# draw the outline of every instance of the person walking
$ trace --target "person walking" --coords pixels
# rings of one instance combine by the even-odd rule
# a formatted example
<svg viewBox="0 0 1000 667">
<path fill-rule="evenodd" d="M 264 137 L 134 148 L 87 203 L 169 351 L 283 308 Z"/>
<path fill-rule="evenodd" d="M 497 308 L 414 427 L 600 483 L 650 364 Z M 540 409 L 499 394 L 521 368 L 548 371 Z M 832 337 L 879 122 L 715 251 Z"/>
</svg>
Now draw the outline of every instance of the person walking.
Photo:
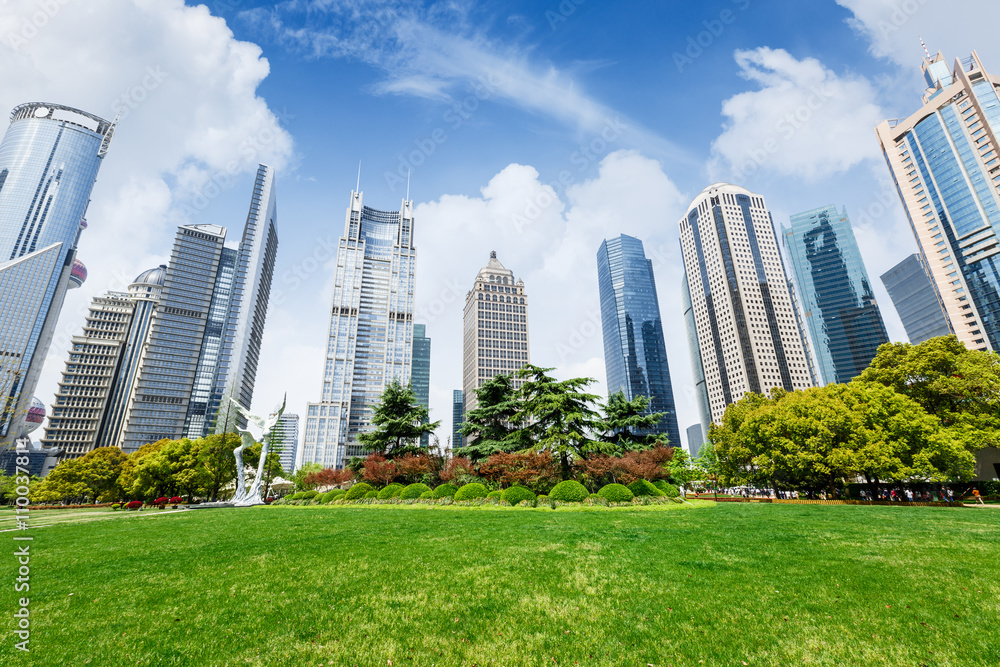
<svg viewBox="0 0 1000 667">
<path fill-rule="evenodd" d="M 974 504 L 983 505 L 985 506 L 985 503 L 982 498 L 978 489 L 973 489 L 973 495 L 975 502 Z"/>
</svg>

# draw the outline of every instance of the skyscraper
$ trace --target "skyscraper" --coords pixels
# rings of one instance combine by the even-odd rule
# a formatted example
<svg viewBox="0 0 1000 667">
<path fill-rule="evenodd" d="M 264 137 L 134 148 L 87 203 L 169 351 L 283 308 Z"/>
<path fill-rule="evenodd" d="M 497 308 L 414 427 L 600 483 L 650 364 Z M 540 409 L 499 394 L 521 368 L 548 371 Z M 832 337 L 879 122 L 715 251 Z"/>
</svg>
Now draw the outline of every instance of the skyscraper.
<svg viewBox="0 0 1000 667">
<path fill-rule="evenodd" d="M 418 403 L 426 408 L 429 407 L 430 368 L 431 344 L 431 339 L 426 336 L 426 326 L 422 324 L 413 324 L 413 340 L 411 386 Z M 425 448 L 429 446 L 430 433 L 423 433 L 420 439 L 420 445 Z"/>
<path fill-rule="evenodd" d="M 464 446 L 464 438 L 461 432 L 461 426 L 464 422 L 464 409 L 463 390 L 453 390 L 452 434 L 450 445 L 452 450 Z"/>
<path fill-rule="evenodd" d="M 952 334 L 948 318 L 936 289 L 927 272 L 921 254 L 911 255 L 882 275 L 881 279 L 891 298 L 911 344 L 917 344 L 934 337 Z"/>
<path fill-rule="evenodd" d="M 30 102 L 16 107 L 11 114 L 11 123 L 0 145 L 0 349 L 3 359 L 0 370 L 0 390 L 3 394 L 3 410 L 0 419 L 0 438 L 7 440 L 20 436 L 72 274 L 78 239 L 86 224 L 84 219 L 100 165 L 109 148 L 115 125 L 97 116 L 65 106 Z"/>
<path fill-rule="evenodd" d="M 969 58 L 955 61 L 950 71 L 941 53 L 924 59 L 922 69 L 928 87 L 923 94 L 923 106 L 906 120 L 884 121 L 875 130 L 924 260 L 957 337 L 970 349 L 1000 350 L 1000 179 L 1000 95 L 1000 80 L 987 74 L 975 51 Z"/>
<path fill-rule="evenodd" d="M 888 342 L 888 337 L 846 210 L 840 213 L 831 205 L 790 216 L 790 228 L 782 228 L 782 233 L 805 313 L 805 320 L 815 348 L 823 383 L 846 383 L 861 373 L 870 363 L 881 344 Z"/>
<path fill-rule="evenodd" d="M 232 397 L 245 409 L 251 406 L 278 244 L 276 225 L 277 216 L 275 178 L 273 170 L 265 165 L 259 165 L 252 193 L 250 206 L 238 249 L 224 249 L 221 260 L 197 373 L 194 391 L 188 411 L 187 437 L 200 437 L 209 433 L 222 403 Z M 226 424 L 216 424 L 216 433 L 224 430 Z M 206 388 L 210 381 L 211 393 L 206 396 Z M 243 425 L 241 416 L 237 421 Z"/>
<path fill-rule="evenodd" d="M 477 402 L 475 389 L 497 374 L 510 374 L 530 363 L 527 309 L 527 297 L 522 279 L 515 281 L 513 272 L 499 263 L 494 250 L 490 256 L 488 264 L 479 271 L 473 289 L 467 293 L 464 312 L 463 381 L 464 413 L 476 408 Z M 513 383 L 518 389 L 523 381 L 515 378 Z"/>
<path fill-rule="evenodd" d="M 691 457 L 694 458 L 698 456 L 702 446 L 705 442 L 703 431 L 700 422 L 687 427 L 686 434 L 688 442 L 688 450 Z"/>
<path fill-rule="evenodd" d="M 642 240 L 623 234 L 602 243 L 597 255 L 598 276 L 608 393 L 613 394 L 621 390 L 629 401 L 642 396 L 649 397 L 649 411 L 665 413 L 655 432 L 666 434 L 671 446 L 681 446 L 675 406 L 652 262 L 645 257 Z"/>
<path fill-rule="evenodd" d="M 299 438 L 299 415 L 290 413 L 283 413 L 276 425 L 273 432 L 272 442 L 279 448 L 279 457 L 281 466 L 286 475 L 291 475 L 295 472 Z"/>
<path fill-rule="evenodd" d="M 702 433 L 707 433 L 712 422 L 705 373 L 703 368 L 697 329 L 686 271 L 682 277 L 681 287 L 682 293 L 682 305 L 693 377 L 696 404 L 697 404 Z"/>
<path fill-rule="evenodd" d="M 712 422 L 718 422 L 727 406 L 749 392 L 766 394 L 771 388 L 780 387 L 790 391 L 813 386 L 812 371 L 770 213 L 762 197 L 739 186 L 721 183 L 708 186 L 690 205 L 688 214 L 680 221 L 680 240 L 702 368 L 704 373 Z"/>
<path fill-rule="evenodd" d="M 303 461 L 341 468 L 351 457 L 363 455 L 364 449 L 357 441 L 358 434 L 370 428 L 374 406 L 385 387 L 395 378 L 405 385 L 410 381 L 412 360 L 414 287 L 416 251 L 413 245 L 412 201 L 404 200 L 398 212 L 377 211 L 362 204 L 363 193 L 352 191 L 343 234 L 339 242 L 328 341 L 326 348 L 321 402 L 309 404 L 303 441 Z"/>
</svg>

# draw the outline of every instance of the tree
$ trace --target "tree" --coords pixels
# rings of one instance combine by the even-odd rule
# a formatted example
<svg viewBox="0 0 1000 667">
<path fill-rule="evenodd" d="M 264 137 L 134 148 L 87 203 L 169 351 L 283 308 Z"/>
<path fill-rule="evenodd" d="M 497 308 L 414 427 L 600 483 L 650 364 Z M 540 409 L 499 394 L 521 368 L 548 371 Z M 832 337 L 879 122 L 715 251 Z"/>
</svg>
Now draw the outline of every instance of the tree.
<svg viewBox="0 0 1000 667">
<path fill-rule="evenodd" d="M 507 453 L 503 452 L 492 455 L 480 463 L 479 470 L 481 476 L 487 479 L 496 481 L 508 486 L 521 485 L 534 488 L 551 486 L 560 480 L 560 472 L 558 464 L 548 452 L 537 452 L 528 451 L 517 453 Z"/>
<path fill-rule="evenodd" d="M 511 451 L 521 448 L 509 439 L 516 429 L 513 421 L 520 408 L 519 400 L 509 375 L 496 375 L 476 389 L 477 407 L 465 414 L 465 421 L 460 429 L 468 444 L 463 447 L 455 448 L 454 452 L 457 456 L 466 457 L 474 461 L 480 460 L 497 453 Z"/>
<path fill-rule="evenodd" d="M 394 480 L 397 474 L 396 462 L 388 460 L 382 454 L 374 453 L 368 456 L 363 462 L 363 470 L 361 474 L 363 479 L 377 487 L 386 486 Z"/>
<path fill-rule="evenodd" d="M 85 501 L 89 498 L 91 493 L 86 483 L 82 481 L 80 474 L 80 459 L 69 459 L 63 461 L 50 471 L 48 475 L 38 484 L 29 490 L 29 498 L 32 502 L 43 503 L 54 503 L 64 501 L 81 500 Z"/>
<path fill-rule="evenodd" d="M 390 458 L 410 452 L 420 451 L 419 440 L 422 434 L 431 433 L 440 425 L 440 421 L 428 423 L 428 409 L 417 402 L 411 384 L 404 387 L 395 379 L 386 386 L 374 411 L 372 423 L 376 428 L 371 431 L 359 434 L 358 441 L 369 450 Z"/>
<path fill-rule="evenodd" d="M 665 413 L 649 412 L 649 398 L 640 394 L 630 401 L 625 396 L 624 392 L 620 390 L 609 396 L 607 403 L 601 406 L 604 416 L 600 426 L 604 440 L 615 446 L 617 453 L 651 448 L 658 441 L 658 435 L 654 432 Z"/>
<path fill-rule="evenodd" d="M 292 480 L 297 491 L 302 491 L 314 488 L 318 483 L 315 479 L 308 481 L 311 474 L 320 472 L 325 468 L 319 463 L 308 462 L 303 464 L 293 475 Z"/>
<path fill-rule="evenodd" d="M 132 491 L 134 495 L 147 497 L 170 496 L 182 494 L 190 498 L 201 493 L 211 481 L 211 477 L 206 468 L 200 464 L 200 445 L 203 441 L 194 441 L 184 438 L 179 440 L 167 440 L 154 452 L 144 457 L 135 467 Z"/>
<path fill-rule="evenodd" d="M 143 495 L 143 485 L 138 483 L 138 469 L 158 453 L 161 448 L 172 440 L 163 439 L 156 442 L 142 445 L 135 452 L 131 453 L 123 464 L 122 469 L 118 482 L 127 497 L 136 498 Z M 144 472 L 147 480 L 151 470 Z"/>
<path fill-rule="evenodd" d="M 915 401 L 929 414 L 938 418 L 950 437 L 959 442 L 971 452 L 990 446 L 1000 446 L 1000 364 L 1000 353 L 968 350 L 953 334 L 931 339 L 917 345 L 894 343 L 882 345 L 869 367 L 857 379 L 867 382 L 878 382 Z"/>
<path fill-rule="evenodd" d="M 199 440 L 199 452 L 200 464 L 205 470 L 207 474 L 207 481 L 205 485 L 205 492 L 207 497 L 214 501 L 218 500 L 220 491 L 235 479 L 236 473 L 236 465 L 233 451 L 241 442 L 239 434 L 231 432 L 211 434 Z"/>
<path fill-rule="evenodd" d="M 676 447 L 672 449 L 672 457 L 667 463 L 666 467 L 670 478 L 676 483 L 687 487 L 693 481 L 699 478 L 699 471 L 693 464 L 691 457 L 683 448 Z"/>
<path fill-rule="evenodd" d="M 521 389 L 521 406 L 515 417 L 516 422 L 524 425 L 511 439 L 530 446 L 538 451 L 549 451 L 558 457 L 563 479 L 571 479 L 573 458 L 586 458 L 590 454 L 611 453 L 614 446 L 594 440 L 588 435 L 599 427 L 598 413 L 591 407 L 599 398 L 582 390 L 594 381 L 590 378 L 575 378 L 564 381 L 558 381 L 546 374 L 553 369 L 527 365 L 518 371 L 518 377 L 525 379 Z"/>
<path fill-rule="evenodd" d="M 103 447 L 92 450 L 78 460 L 77 474 L 80 480 L 87 486 L 89 495 L 97 502 L 107 502 L 124 499 L 124 491 L 118 483 L 127 456 L 118 447 Z"/>
</svg>

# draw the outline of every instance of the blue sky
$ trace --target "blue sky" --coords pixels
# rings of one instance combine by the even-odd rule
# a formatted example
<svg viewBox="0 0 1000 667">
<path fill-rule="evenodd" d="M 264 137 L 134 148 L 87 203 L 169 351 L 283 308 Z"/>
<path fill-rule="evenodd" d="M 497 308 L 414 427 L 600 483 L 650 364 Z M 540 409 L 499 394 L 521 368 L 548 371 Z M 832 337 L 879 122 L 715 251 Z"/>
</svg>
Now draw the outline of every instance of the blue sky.
<svg viewBox="0 0 1000 667">
<path fill-rule="evenodd" d="M 342 232 L 346 205 L 362 161 L 361 185 L 367 206 L 397 209 L 407 187 L 399 175 L 410 167 L 418 252 L 417 311 L 432 338 L 432 418 L 443 420 L 442 444 L 449 433 L 451 390 L 461 386 L 461 312 L 464 295 L 491 250 L 528 285 L 532 362 L 557 367 L 559 376 L 592 375 L 603 394 L 603 351 L 597 318 L 596 253 L 602 239 L 624 232 L 642 238 L 654 263 L 681 428 L 697 420 L 680 308 L 677 221 L 700 189 L 726 179 L 763 194 L 779 227 L 794 213 L 831 203 L 848 208 L 891 338 L 906 340 L 878 276 L 915 249 L 872 130 L 883 118 L 904 117 L 918 108 L 922 91 L 920 35 L 951 62 L 976 48 L 988 67 L 1000 73 L 1000 51 L 993 31 L 1000 9 L 987 0 L 965 4 L 980 20 L 963 26 L 944 0 L 636 2 L 466 2 L 415 3 L 291 0 L 275 4 L 222 0 L 199 6 L 177 0 L 95 0 L 63 3 L 40 23 L 33 0 L 11 0 L 0 7 L 0 107 L 35 100 L 58 101 L 111 117 L 121 107 L 127 111 L 98 181 L 80 254 L 92 271 L 85 288 L 71 294 L 37 394 L 49 406 L 70 336 L 79 330 L 88 299 L 166 259 L 176 224 L 205 221 L 228 226 L 234 240 L 243 221 L 257 161 L 277 168 L 280 250 L 254 408 L 269 411 L 287 390 L 290 411 L 318 398 L 330 292 L 325 250 Z"/>
</svg>

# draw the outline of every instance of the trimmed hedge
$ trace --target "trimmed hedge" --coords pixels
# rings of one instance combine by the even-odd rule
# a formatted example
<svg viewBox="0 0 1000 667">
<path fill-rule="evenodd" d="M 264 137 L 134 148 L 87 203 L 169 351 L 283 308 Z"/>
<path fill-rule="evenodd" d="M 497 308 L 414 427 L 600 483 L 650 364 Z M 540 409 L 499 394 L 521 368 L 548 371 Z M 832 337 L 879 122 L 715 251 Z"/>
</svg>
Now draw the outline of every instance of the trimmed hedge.
<svg viewBox="0 0 1000 667">
<path fill-rule="evenodd" d="M 664 480 L 659 480 L 653 485 L 665 494 L 664 495 L 671 498 L 676 498 L 680 496 L 680 492 L 678 487 Z"/>
<path fill-rule="evenodd" d="M 333 489 L 328 493 L 335 494 L 331 497 L 334 499 L 342 497 L 348 492 L 344 489 L 337 489 Z"/>
<path fill-rule="evenodd" d="M 433 491 L 433 498 L 438 499 L 449 496 L 453 497 L 459 488 L 449 483 L 438 485 Z"/>
<path fill-rule="evenodd" d="M 502 498 L 505 491 L 501 490 L 495 490 L 489 492 L 486 497 L 489 498 Z"/>
<path fill-rule="evenodd" d="M 479 498 L 484 498 L 488 495 L 487 490 L 482 484 L 473 482 L 465 485 L 456 492 L 454 498 L 455 501 L 460 501 L 473 500 Z"/>
<path fill-rule="evenodd" d="M 355 484 L 348 490 L 343 499 L 348 500 L 356 500 L 364 498 L 367 493 L 374 490 L 372 486 L 365 482 L 360 482 Z"/>
<path fill-rule="evenodd" d="M 401 491 L 400 496 L 401 499 L 419 499 L 424 492 L 429 492 L 432 490 L 426 484 L 420 483 L 415 483 L 407 486 Z"/>
<path fill-rule="evenodd" d="M 318 498 L 322 504 L 327 504 L 338 496 L 334 491 L 329 491 L 322 494 Z"/>
<path fill-rule="evenodd" d="M 666 494 L 650 482 L 646 480 L 638 480 L 628 485 L 628 489 L 636 496 L 663 496 Z"/>
<path fill-rule="evenodd" d="M 582 502 L 589 494 L 587 490 L 581 483 L 574 480 L 566 480 L 556 485 L 547 496 L 553 500 L 565 502 Z"/>
<path fill-rule="evenodd" d="M 367 492 L 364 497 L 366 499 L 377 499 L 378 495 L 378 491 L 373 490 L 368 492 Z"/>
<path fill-rule="evenodd" d="M 399 496 L 403 489 L 403 485 L 396 483 L 391 483 L 378 492 L 378 500 L 386 500 Z"/>
<path fill-rule="evenodd" d="M 513 506 L 525 501 L 529 501 L 530 503 L 534 504 L 536 497 L 534 493 L 529 489 L 523 486 L 512 486 L 502 492 L 502 498 Z"/>
<path fill-rule="evenodd" d="M 433 493 L 434 492 L 429 490 L 424 492 L 418 497 L 421 499 L 432 499 L 434 498 Z"/>
<path fill-rule="evenodd" d="M 600 489 L 597 495 L 609 502 L 629 502 L 634 498 L 635 494 L 627 486 L 615 483 L 605 485 Z"/>
<path fill-rule="evenodd" d="M 311 499 L 315 498 L 318 494 L 317 490 L 310 490 L 308 491 L 302 492 L 301 499 Z"/>
</svg>

